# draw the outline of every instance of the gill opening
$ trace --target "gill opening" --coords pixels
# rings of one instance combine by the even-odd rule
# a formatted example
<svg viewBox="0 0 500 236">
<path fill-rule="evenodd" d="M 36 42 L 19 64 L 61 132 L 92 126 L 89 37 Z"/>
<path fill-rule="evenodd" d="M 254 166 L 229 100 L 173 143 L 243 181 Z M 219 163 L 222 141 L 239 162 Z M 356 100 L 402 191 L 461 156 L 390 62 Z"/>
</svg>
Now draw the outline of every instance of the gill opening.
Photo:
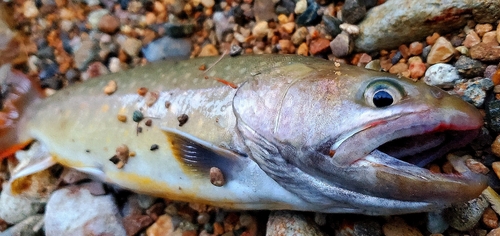
<svg viewBox="0 0 500 236">
<path fill-rule="evenodd" d="M 287 86 L 286 89 L 281 98 L 279 101 L 278 106 L 279 108 L 278 113 L 276 117 L 275 122 L 273 133 L 274 134 L 276 134 L 278 132 L 279 126 L 281 120 L 283 105 L 284 100 L 288 93 L 290 88 L 299 80 L 297 79 L 296 79 Z"/>
</svg>

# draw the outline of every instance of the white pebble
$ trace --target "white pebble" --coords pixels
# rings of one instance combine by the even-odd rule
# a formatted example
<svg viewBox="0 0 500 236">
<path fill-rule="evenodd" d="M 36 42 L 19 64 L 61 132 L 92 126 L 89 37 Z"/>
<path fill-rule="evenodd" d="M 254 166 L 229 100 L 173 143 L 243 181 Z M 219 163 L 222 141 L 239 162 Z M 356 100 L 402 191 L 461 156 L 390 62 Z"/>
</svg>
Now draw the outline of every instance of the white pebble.
<svg viewBox="0 0 500 236">
<path fill-rule="evenodd" d="M 296 14 L 302 14 L 307 8 L 307 1 L 305 0 L 299 0 L 296 4 L 296 5 L 294 10 Z"/>
<path fill-rule="evenodd" d="M 455 81 L 460 79 L 457 69 L 451 65 L 442 63 L 438 63 L 429 67 L 426 72 L 424 77 L 424 81 L 426 84 L 443 88 L 448 88 L 453 87 Z"/>
</svg>

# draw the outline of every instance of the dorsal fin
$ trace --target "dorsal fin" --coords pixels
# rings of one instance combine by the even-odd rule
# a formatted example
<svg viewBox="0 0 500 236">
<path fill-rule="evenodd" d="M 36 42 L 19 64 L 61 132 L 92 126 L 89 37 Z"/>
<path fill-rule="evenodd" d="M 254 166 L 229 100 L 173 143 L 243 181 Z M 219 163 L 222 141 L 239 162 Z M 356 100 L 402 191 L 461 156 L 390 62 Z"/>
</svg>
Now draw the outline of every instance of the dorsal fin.
<svg viewBox="0 0 500 236">
<path fill-rule="evenodd" d="M 243 168 L 244 163 L 247 159 L 245 154 L 241 154 L 231 150 L 221 147 L 200 139 L 191 135 L 174 129 L 166 128 L 162 128 L 167 137 L 172 151 L 175 157 L 185 168 L 188 171 L 195 174 L 200 174 L 204 176 L 208 176 L 211 167 L 217 167 L 228 177 L 242 168 Z"/>
</svg>

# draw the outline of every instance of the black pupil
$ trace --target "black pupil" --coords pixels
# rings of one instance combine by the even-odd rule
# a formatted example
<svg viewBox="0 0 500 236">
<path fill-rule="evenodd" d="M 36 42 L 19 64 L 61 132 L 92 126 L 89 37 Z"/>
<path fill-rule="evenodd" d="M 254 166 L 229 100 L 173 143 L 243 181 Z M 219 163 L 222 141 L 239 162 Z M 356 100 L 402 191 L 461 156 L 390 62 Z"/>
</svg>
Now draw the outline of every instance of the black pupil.
<svg viewBox="0 0 500 236">
<path fill-rule="evenodd" d="M 381 90 L 383 91 L 378 91 L 374 94 L 373 99 L 373 104 L 377 107 L 384 107 L 392 105 L 393 101 L 393 97 L 386 91 L 385 91 Z"/>
</svg>

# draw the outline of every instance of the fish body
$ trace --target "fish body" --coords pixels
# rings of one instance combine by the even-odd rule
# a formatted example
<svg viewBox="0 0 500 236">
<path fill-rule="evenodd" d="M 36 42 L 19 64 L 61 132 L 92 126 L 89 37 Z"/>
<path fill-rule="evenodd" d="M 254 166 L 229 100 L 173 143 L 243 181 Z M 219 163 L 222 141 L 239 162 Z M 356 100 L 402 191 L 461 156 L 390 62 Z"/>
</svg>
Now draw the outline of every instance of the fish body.
<svg viewBox="0 0 500 236">
<path fill-rule="evenodd" d="M 486 186 L 483 176 L 470 172 L 462 160 L 452 160 L 458 175 L 434 174 L 420 167 L 446 153 L 449 138 L 462 146 L 473 138 L 482 124 L 481 115 L 474 107 L 436 88 L 381 73 L 314 58 L 295 56 L 263 55 L 225 58 L 217 62 L 217 58 L 202 58 L 185 61 L 154 63 L 131 70 L 104 76 L 71 86 L 45 99 L 32 103 L 17 124 L 19 142 L 35 139 L 46 153 L 17 170 L 11 182 L 56 163 L 89 173 L 107 182 L 138 192 L 171 199 L 203 203 L 233 209 L 287 209 L 305 211 L 374 214 L 399 214 L 434 210 L 477 197 Z M 125 145 L 133 153 L 120 169 L 112 160 L 118 147 Z M 118 87 L 113 93 L 102 92 L 112 80 Z M 410 140 L 413 136 L 419 145 L 408 154 Z M 144 95 L 137 93 L 141 88 L 150 91 Z M 222 176 L 222 183 L 214 183 L 214 178 Z M 118 116 L 127 117 L 127 121 L 119 120 Z"/>
</svg>

